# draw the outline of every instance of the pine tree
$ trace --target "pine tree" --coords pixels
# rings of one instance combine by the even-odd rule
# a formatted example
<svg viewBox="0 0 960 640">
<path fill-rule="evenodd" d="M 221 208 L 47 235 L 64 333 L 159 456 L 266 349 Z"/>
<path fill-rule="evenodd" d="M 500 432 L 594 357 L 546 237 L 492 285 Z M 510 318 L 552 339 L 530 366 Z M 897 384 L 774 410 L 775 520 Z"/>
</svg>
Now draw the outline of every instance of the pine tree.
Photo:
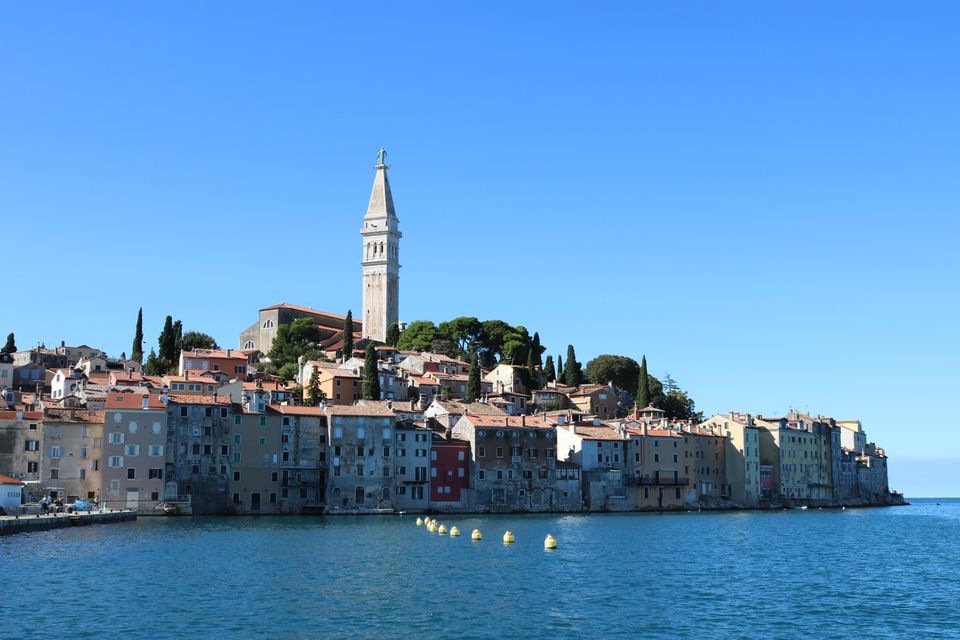
<svg viewBox="0 0 960 640">
<path fill-rule="evenodd" d="M 636 397 L 636 404 L 639 410 L 645 408 L 650 404 L 649 381 L 645 354 L 642 359 L 639 375 Z"/>
<path fill-rule="evenodd" d="M 142 364 L 143 360 L 143 320 L 142 307 L 140 307 L 138 313 L 136 324 L 135 335 L 133 341 L 132 359 Z"/>
<path fill-rule="evenodd" d="M 173 319 L 169 314 L 165 320 L 164 326 L 158 340 L 159 344 L 159 351 L 158 358 L 162 369 L 161 373 L 164 373 L 172 367 L 176 357 L 175 353 L 176 343 L 176 334 L 173 325 Z"/>
<path fill-rule="evenodd" d="M 540 388 L 539 381 L 539 375 L 536 363 L 535 350 L 532 345 L 528 352 L 527 365 L 528 389 L 532 390 Z"/>
<path fill-rule="evenodd" d="M 556 373 L 552 356 L 548 355 L 545 362 L 544 369 L 544 375 L 546 382 L 554 382 L 556 379 Z"/>
<path fill-rule="evenodd" d="M 7 337 L 6 342 L 2 350 L 0 350 L 0 353 L 5 354 L 10 354 L 16 352 L 17 350 L 15 342 L 15 337 L 14 333 L 10 333 Z"/>
<path fill-rule="evenodd" d="M 564 371 L 565 375 L 566 385 L 573 387 L 578 387 L 582 382 L 582 372 L 580 363 L 577 362 L 573 345 L 568 345 L 566 367 Z"/>
<path fill-rule="evenodd" d="M 465 402 L 470 403 L 477 401 L 481 394 L 480 370 L 478 358 L 477 354 L 474 352 L 471 357 L 470 367 L 467 385 L 465 392 Z"/>
<path fill-rule="evenodd" d="M 354 336 L 354 328 L 352 316 L 352 310 L 349 310 L 344 321 L 342 348 L 342 352 L 344 360 L 347 360 L 353 357 L 353 348 L 354 344 L 353 340 Z"/>
<path fill-rule="evenodd" d="M 368 400 L 380 400 L 380 391 L 378 365 L 378 360 L 376 350 L 372 342 L 368 342 L 365 355 L 362 391 L 362 398 Z"/>
<path fill-rule="evenodd" d="M 392 347 L 396 347 L 400 337 L 401 332 L 398 323 L 393 323 L 389 328 L 387 332 L 385 341 L 387 345 Z"/>
<path fill-rule="evenodd" d="M 566 377 L 566 372 L 564 368 L 562 358 L 558 354 L 557 361 L 558 381 L 559 385 L 567 386 Z"/>
</svg>

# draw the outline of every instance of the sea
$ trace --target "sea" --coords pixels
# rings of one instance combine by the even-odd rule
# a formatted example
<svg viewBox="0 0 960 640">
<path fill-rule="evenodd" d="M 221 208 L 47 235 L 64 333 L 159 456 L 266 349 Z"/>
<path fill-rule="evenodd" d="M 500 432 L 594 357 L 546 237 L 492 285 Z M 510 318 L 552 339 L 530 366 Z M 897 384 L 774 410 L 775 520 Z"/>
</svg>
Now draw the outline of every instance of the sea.
<svg viewBox="0 0 960 640">
<path fill-rule="evenodd" d="M 0 536 L 0 640 L 44 638 L 292 638 L 537 638 L 960 638 L 960 499 L 915 499 L 907 506 L 885 508 L 644 514 L 437 516 L 442 523 L 460 528 L 460 537 L 435 535 L 416 523 L 416 516 L 216 517 L 144 518 L 131 522 Z M 543 549 L 548 532 L 559 541 L 556 551 Z M 506 546 L 501 539 L 509 529 L 517 541 Z M 471 541 L 471 530 L 480 529 L 482 541 Z"/>
</svg>

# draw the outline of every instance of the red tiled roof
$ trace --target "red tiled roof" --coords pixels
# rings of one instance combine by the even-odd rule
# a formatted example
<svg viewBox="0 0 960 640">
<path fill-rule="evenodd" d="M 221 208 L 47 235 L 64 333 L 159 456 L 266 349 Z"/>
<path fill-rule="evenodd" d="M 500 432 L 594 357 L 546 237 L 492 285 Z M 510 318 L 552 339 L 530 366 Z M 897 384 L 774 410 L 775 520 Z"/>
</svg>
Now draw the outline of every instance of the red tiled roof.
<svg viewBox="0 0 960 640">
<path fill-rule="evenodd" d="M 108 393 L 106 397 L 106 409 L 134 410 L 143 410 L 143 399 L 148 397 L 148 409 L 153 410 L 162 410 L 166 408 L 158 395 L 154 394 L 122 393 Z"/>
<path fill-rule="evenodd" d="M 0 419 L 5 420 L 18 420 L 18 413 L 22 413 L 22 419 L 27 420 L 42 420 L 43 416 L 42 412 L 35 412 L 37 411 L 29 412 L 5 411 L 0 411 Z"/>
<path fill-rule="evenodd" d="M 595 440 L 610 440 L 621 441 L 625 439 L 615 430 L 609 427 L 599 426 L 581 425 L 577 424 L 571 426 L 575 426 L 576 435 L 584 439 Z M 558 425 L 558 428 L 569 429 L 570 425 Z"/>
<path fill-rule="evenodd" d="M 197 404 L 202 405 L 213 404 L 230 405 L 231 401 L 229 396 L 199 395 L 175 394 L 169 394 L 169 403 L 182 404 Z"/>
<path fill-rule="evenodd" d="M 0 475 L 0 484 L 9 485 L 24 485 L 25 483 L 21 481 L 5 475 Z"/>
<path fill-rule="evenodd" d="M 395 417 L 394 412 L 382 406 L 361 406 L 355 405 L 351 406 L 341 405 L 334 405 L 326 407 L 328 414 L 335 416 L 358 416 L 381 417 Z"/>
<path fill-rule="evenodd" d="M 268 405 L 268 409 L 272 410 L 284 415 L 318 416 L 325 416 L 324 408 L 322 407 L 299 406 L 287 405 Z"/>
<path fill-rule="evenodd" d="M 501 416 L 479 415 L 468 414 L 462 418 L 468 420 L 476 428 L 495 428 L 499 427 L 508 428 L 543 428 L 552 429 L 553 425 L 540 416 L 536 415 L 524 416 Z"/>
</svg>

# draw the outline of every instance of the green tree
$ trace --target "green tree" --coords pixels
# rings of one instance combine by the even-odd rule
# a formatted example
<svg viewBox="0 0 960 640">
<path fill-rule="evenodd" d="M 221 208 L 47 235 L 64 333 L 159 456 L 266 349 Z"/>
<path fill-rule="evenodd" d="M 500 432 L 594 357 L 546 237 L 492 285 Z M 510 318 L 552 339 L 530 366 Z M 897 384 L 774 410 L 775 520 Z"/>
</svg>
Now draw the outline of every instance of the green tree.
<svg viewBox="0 0 960 640">
<path fill-rule="evenodd" d="M 531 341 L 531 350 L 533 351 L 535 358 L 535 364 L 538 368 L 542 368 L 543 364 L 542 358 L 542 354 L 545 350 L 545 348 L 541 346 L 540 339 L 538 332 L 535 332 Z"/>
<path fill-rule="evenodd" d="M 133 343 L 132 359 L 142 364 L 143 360 L 143 318 L 142 307 L 139 307 Z"/>
<path fill-rule="evenodd" d="M 566 373 L 565 369 L 563 365 L 562 357 L 558 355 L 557 360 L 558 382 L 560 385 L 567 386 L 566 377 Z"/>
<path fill-rule="evenodd" d="M 470 403 L 474 402 L 481 396 L 480 368 L 478 355 L 475 352 L 471 357 L 467 386 L 465 392 L 465 402 Z"/>
<path fill-rule="evenodd" d="M 143 371 L 145 375 L 155 376 L 162 375 L 166 372 L 155 350 L 151 349 L 150 353 L 147 358 L 143 366 Z"/>
<path fill-rule="evenodd" d="M 528 355 L 526 367 L 528 382 L 527 386 L 529 390 L 540 389 L 538 367 L 536 363 L 537 357 L 534 355 L 536 350 L 532 346 L 528 351 Z"/>
<path fill-rule="evenodd" d="M 411 323 L 401 334 L 397 344 L 399 350 L 407 350 L 420 352 L 429 350 L 436 336 L 437 330 L 433 322 L 424 320 L 419 320 Z"/>
<path fill-rule="evenodd" d="M 686 392 L 678 388 L 673 388 L 665 395 L 663 408 L 667 418 L 679 420 L 692 420 L 696 422 L 701 422 L 703 418 L 702 413 L 696 411 L 694 401 L 690 398 Z"/>
<path fill-rule="evenodd" d="M 440 323 L 437 329 L 438 336 L 449 341 L 455 350 L 455 357 L 462 359 L 477 348 L 483 329 L 483 325 L 476 317 L 456 317 L 449 321 Z"/>
<path fill-rule="evenodd" d="M 451 395 L 450 388 L 446 386 L 442 386 L 440 393 L 440 400 L 447 401 L 451 400 Z"/>
<path fill-rule="evenodd" d="M 209 335 L 201 332 L 193 331 L 188 331 L 183 335 L 181 343 L 181 349 L 185 351 L 190 351 L 196 349 L 218 349 L 219 347 L 214 339 Z"/>
<path fill-rule="evenodd" d="M 366 349 L 364 365 L 362 389 L 362 398 L 368 400 L 380 400 L 380 390 L 377 352 L 372 342 L 368 342 Z"/>
<path fill-rule="evenodd" d="M 278 368 L 276 373 L 282 380 L 287 381 L 294 380 L 297 376 L 299 372 L 299 368 L 298 364 L 291 363 L 287 363 Z"/>
<path fill-rule="evenodd" d="M 392 347 L 396 347 L 401 333 L 398 323 L 394 323 L 389 327 L 387 332 L 385 341 L 387 345 Z"/>
<path fill-rule="evenodd" d="M 2 350 L 0 350 L 0 353 L 5 354 L 10 354 L 16 352 L 17 350 L 15 342 L 15 337 L 14 333 L 10 333 L 7 337 L 6 342 Z"/>
<path fill-rule="evenodd" d="M 174 343 L 174 360 L 178 362 L 182 347 L 183 332 L 182 329 L 182 322 L 179 320 L 175 321 L 173 326 L 175 338 Z"/>
<path fill-rule="evenodd" d="M 594 384 L 607 384 L 612 382 L 615 387 L 625 390 L 631 390 L 635 388 L 640 370 L 640 366 L 634 359 L 619 355 L 603 354 L 588 362 L 585 370 L 586 378 Z"/>
<path fill-rule="evenodd" d="M 165 373 L 170 370 L 178 359 L 178 355 L 176 352 L 176 333 L 174 327 L 172 316 L 168 315 L 165 320 L 163 329 L 158 339 L 159 347 L 159 352 L 158 356 L 160 369 L 160 374 Z"/>
<path fill-rule="evenodd" d="M 517 326 L 505 335 L 501 355 L 501 362 L 505 362 L 516 365 L 523 365 L 527 360 L 527 356 L 531 346 L 531 339 L 526 328 L 522 326 Z"/>
<path fill-rule="evenodd" d="M 322 337 L 320 329 L 308 318 L 298 318 L 288 325 L 283 325 L 279 327 L 268 355 L 273 365 L 278 369 L 287 364 L 297 364 L 298 358 L 302 356 L 308 360 L 326 361 L 326 359 L 318 345 Z"/>
<path fill-rule="evenodd" d="M 354 326 L 352 316 L 352 310 L 348 310 L 344 323 L 342 345 L 343 360 L 347 360 L 353 357 L 354 335 Z"/>
<path fill-rule="evenodd" d="M 547 355 L 544 367 L 544 377 L 547 382 L 554 382 L 556 379 L 556 372 L 552 356 Z"/>
<path fill-rule="evenodd" d="M 642 359 L 638 375 L 638 381 L 636 395 L 636 403 L 638 408 L 642 409 L 650 405 L 650 389 L 646 358 L 644 354 Z"/>
<path fill-rule="evenodd" d="M 581 366 L 579 362 L 577 362 L 574 347 L 568 344 L 566 365 L 564 370 L 566 383 L 568 386 L 575 387 L 579 386 L 583 380 L 583 376 Z"/>
<path fill-rule="evenodd" d="M 314 367 L 307 388 L 306 404 L 309 406 L 319 406 L 322 401 L 326 399 L 325 394 L 319 386 L 319 367 Z"/>
</svg>

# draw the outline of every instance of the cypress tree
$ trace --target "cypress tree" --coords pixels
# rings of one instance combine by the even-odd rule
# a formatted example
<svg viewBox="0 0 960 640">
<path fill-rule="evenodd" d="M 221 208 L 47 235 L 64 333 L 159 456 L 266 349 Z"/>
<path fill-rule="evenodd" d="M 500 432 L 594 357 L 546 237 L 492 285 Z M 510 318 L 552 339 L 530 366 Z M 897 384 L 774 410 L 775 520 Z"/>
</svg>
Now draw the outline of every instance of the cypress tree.
<svg viewBox="0 0 960 640">
<path fill-rule="evenodd" d="M 545 362 L 544 369 L 544 375 L 547 382 L 554 382 L 556 379 L 556 370 L 555 370 L 552 356 L 548 355 Z"/>
<path fill-rule="evenodd" d="M 573 345 L 568 345 L 566 367 L 564 371 L 565 375 L 566 385 L 573 387 L 578 387 L 582 382 L 582 372 L 579 364 L 576 360 L 575 351 Z"/>
<path fill-rule="evenodd" d="M 365 355 L 362 391 L 362 398 L 369 400 L 380 400 L 380 391 L 378 366 L 378 360 L 375 348 L 372 342 L 368 342 Z"/>
<path fill-rule="evenodd" d="M 133 341 L 132 359 L 142 364 L 143 360 L 143 320 L 142 307 L 140 307 L 138 313 L 136 324 L 135 335 Z"/>
<path fill-rule="evenodd" d="M 174 343 L 174 360 L 178 360 L 182 347 L 182 322 L 178 320 L 173 324 L 175 338 Z"/>
<path fill-rule="evenodd" d="M 558 355 L 557 360 L 558 383 L 565 386 L 566 384 L 566 374 L 561 356 Z"/>
<path fill-rule="evenodd" d="M 465 392 L 465 402 L 470 403 L 474 402 L 481 396 L 480 368 L 478 358 L 475 351 L 471 357 L 470 368 L 467 385 Z"/>
<path fill-rule="evenodd" d="M 392 347 L 396 347 L 399 340 L 400 334 L 400 329 L 398 323 L 393 323 L 389 328 L 386 335 L 385 341 L 387 345 Z"/>
<path fill-rule="evenodd" d="M 314 366 L 309 382 L 308 389 L 307 404 L 310 406 L 318 406 L 323 399 L 325 394 L 319 389 L 319 367 Z"/>
<path fill-rule="evenodd" d="M 535 332 L 532 339 L 531 350 L 535 357 L 535 364 L 539 369 L 543 364 L 541 356 L 542 349 L 538 332 Z"/>
<path fill-rule="evenodd" d="M 10 354 L 16 352 L 17 350 L 15 342 L 15 337 L 14 333 L 10 333 L 7 337 L 6 342 L 2 350 L 0 350 L 0 353 L 5 354 Z"/>
<path fill-rule="evenodd" d="M 646 360 L 644 354 L 642 361 L 639 374 L 638 385 L 636 396 L 636 404 L 639 410 L 648 406 L 650 402 L 649 383 Z"/>
<path fill-rule="evenodd" d="M 534 356 L 535 350 L 532 344 L 528 352 L 527 365 L 527 376 L 529 380 L 529 385 L 528 383 L 529 390 L 538 389 L 539 387 L 539 375 L 537 369 L 536 362 L 537 358 Z"/>
<path fill-rule="evenodd" d="M 159 353 L 158 357 L 164 372 L 171 366 L 175 358 L 176 335 L 174 330 L 172 317 L 168 315 L 165 320 L 163 330 L 158 339 L 159 345 Z"/>
<path fill-rule="evenodd" d="M 353 357 L 353 348 L 354 344 L 353 340 L 354 328 L 352 316 L 352 310 L 348 310 L 344 323 L 342 346 L 342 350 L 344 361 Z"/>
</svg>

